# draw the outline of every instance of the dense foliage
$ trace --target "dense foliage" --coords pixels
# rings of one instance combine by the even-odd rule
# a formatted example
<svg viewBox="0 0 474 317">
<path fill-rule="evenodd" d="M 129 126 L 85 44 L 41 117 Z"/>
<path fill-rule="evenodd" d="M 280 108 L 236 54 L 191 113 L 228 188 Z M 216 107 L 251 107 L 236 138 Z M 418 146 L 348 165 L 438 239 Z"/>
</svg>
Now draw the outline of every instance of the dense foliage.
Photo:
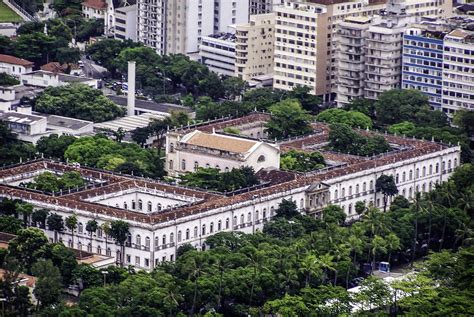
<svg viewBox="0 0 474 317">
<path fill-rule="evenodd" d="M 67 190 L 73 188 L 79 187 L 83 187 L 86 183 L 79 173 L 75 171 L 65 172 L 65 173 L 59 177 L 54 174 L 50 172 L 46 172 L 42 173 L 34 178 L 32 182 L 26 184 L 27 187 L 43 191 L 50 192 L 58 192 L 62 190 Z"/>
<path fill-rule="evenodd" d="M 334 108 L 332 109 L 328 109 L 323 111 L 316 116 L 316 120 L 332 124 L 332 123 L 336 123 L 345 124 L 351 127 L 358 128 L 372 128 L 372 122 L 371 118 L 363 113 L 356 111 L 349 111 L 338 108 Z"/>
<path fill-rule="evenodd" d="M 269 109 L 272 115 L 271 119 L 266 125 L 266 131 L 270 138 L 282 139 L 286 138 L 310 133 L 312 130 L 310 123 L 311 117 L 307 111 L 303 109 L 299 101 L 295 99 L 287 99 L 273 105 Z"/>
<path fill-rule="evenodd" d="M 280 168 L 283 170 L 302 172 L 306 172 L 315 170 L 320 169 L 325 167 L 325 162 L 324 158 L 321 153 L 317 152 L 309 152 L 311 153 L 301 151 L 291 150 L 281 155 L 280 160 Z"/>
<path fill-rule="evenodd" d="M 19 141 L 16 137 L 11 131 L 6 123 L 0 121 L 0 165 L 5 165 L 16 164 L 21 160 L 26 161 L 35 157 L 35 150 L 33 145 Z"/>
<path fill-rule="evenodd" d="M 233 168 L 232 170 L 221 173 L 219 169 L 215 168 L 198 168 L 195 172 L 183 174 L 180 178 L 181 184 L 192 187 L 195 187 L 223 192 L 230 192 L 238 189 L 250 187 L 259 184 L 259 182 L 252 167 L 242 167 L 240 168 Z"/>
<path fill-rule="evenodd" d="M 21 84 L 19 83 L 21 82 L 14 77 L 6 73 L 0 73 L 0 86 L 9 86 Z"/>
<path fill-rule="evenodd" d="M 120 143 L 107 138 L 102 135 L 97 135 L 93 137 L 84 137 L 76 139 L 67 149 L 63 156 L 71 162 L 77 162 L 88 166 L 130 174 L 141 175 L 149 177 L 159 177 L 163 175 L 163 166 L 157 150 L 149 149 L 144 149 L 133 143 Z"/>
<path fill-rule="evenodd" d="M 391 150 L 390 146 L 383 136 L 378 135 L 370 136 L 365 136 L 353 130 L 348 126 L 344 124 L 339 124 L 335 123 L 330 125 L 329 142 L 329 149 L 339 152 L 362 156 L 371 156 L 387 152 Z"/>
<path fill-rule="evenodd" d="M 35 103 L 35 110 L 44 113 L 59 115 L 97 122 L 101 122 L 111 120 L 119 116 L 123 116 L 125 112 L 123 108 L 119 107 L 103 95 L 101 91 L 82 84 L 75 84 L 59 87 L 48 87 L 37 99 Z"/>
</svg>

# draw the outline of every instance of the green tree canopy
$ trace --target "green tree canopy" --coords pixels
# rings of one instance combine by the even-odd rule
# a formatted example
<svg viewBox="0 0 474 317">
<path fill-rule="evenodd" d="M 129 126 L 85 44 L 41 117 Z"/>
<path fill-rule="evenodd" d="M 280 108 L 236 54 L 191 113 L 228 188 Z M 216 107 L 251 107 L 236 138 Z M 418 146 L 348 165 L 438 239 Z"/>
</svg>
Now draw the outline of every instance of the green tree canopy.
<svg viewBox="0 0 474 317">
<path fill-rule="evenodd" d="M 336 108 L 328 109 L 323 111 L 316 116 L 316 120 L 320 121 L 332 124 L 332 123 L 336 123 L 345 124 L 351 127 L 358 128 L 372 128 L 372 121 L 369 116 L 368 116 L 363 113 L 356 111 L 347 111 L 342 109 Z"/>
<path fill-rule="evenodd" d="M 321 153 L 317 152 L 313 152 L 309 153 L 301 151 L 291 150 L 282 154 L 280 160 L 280 169 L 301 172 L 306 172 L 315 170 L 320 169 L 325 167 L 325 162 L 324 158 Z"/>
<path fill-rule="evenodd" d="M 310 124 L 311 117 L 306 110 L 302 108 L 300 103 L 294 99 L 282 101 L 270 107 L 269 110 L 272 114 L 270 121 L 266 125 L 266 130 L 270 138 L 275 138 L 279 139 L 306 134 L 312 131 Z"/>
<path fill-rule="evenodd" d="M 101 91 L 82 84 L 72 84 L 72 85 L 57 87 L 48 87 L 37 99 L 35 105 L 35 110 L 41 112 L 50 114 L 61 115 L 89 121 L 98 122 L 108 121 L 120 116 L 123 116 L 125 112 L 124 109 L 116 105 L 103 95 Z"/>
<path fill-rule="evenodd" d="M 40 138 L 36 145 L 37 152 L 43 153 L 45 157 L 58 159 L 63 160 L 64 158 L 64 153 L 70 144 L 71 145 L 77 139 L 73 136 L 67 135 L 63 135 L 59 136 L 56 134 L 52 134 L 48 136 Z"/>
</svg>

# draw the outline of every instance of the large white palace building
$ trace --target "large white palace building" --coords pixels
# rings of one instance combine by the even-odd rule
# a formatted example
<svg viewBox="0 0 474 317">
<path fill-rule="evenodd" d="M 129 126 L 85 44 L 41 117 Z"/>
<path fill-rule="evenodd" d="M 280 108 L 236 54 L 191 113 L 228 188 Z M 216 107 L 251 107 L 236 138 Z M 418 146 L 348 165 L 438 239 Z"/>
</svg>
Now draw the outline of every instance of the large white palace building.
<svg viewBox="0 0 474 317">
<path fill-rule="evenodd" d="M 271 219 L 282 199 L 293 200 L 302 212 L 317 215 L 328 203 L 341 206 L 349 218 L 356 217 L 355 202 L 362 201 L 381 207 L 383 203 L 382 194 L 374 192 L 376 179 L 382 174 L 393 175 L 401 195 L 409 199 L 413 198 L 416 192 L 429 192 L 436 184 L 446 181 L 460 162 L 460 146 L 450 145 L 390 135 L 384 135 L 394 151 L 374 157 L 361 157 L 327 151 L 323 149 L 327 142 L 329 127 L 315 122 L 313 134 L 278 143 L 281 152 L 296 149 L 307 151 L 321 151 L 329 167 L 305 174 L 280 171 L 276 169 L 262 169 L 257 174 L 261 179 L 263 185 L 249 190 L 223 194 L 188 188 L 136 177 L 115 174 L 108 172 L 45 160 L 39 160 L 6 168 L 0 170 L 0 197 L 23 200 L 32 204 L 37 208 L 45 208 L 64 217 L 75 213 L 79 222 L 73 245 L 70 231 L 66 230 L 60 234 L 60 241 L 73 248 L 120 259 L 120 247 L 99 228 L 91 237 L 85 229 L 87 221 L 94 219 L 100 224 L 119 219 L 127 221 L 130 225 L 130 235 L 125 248 L 124 263 L 141 269 L 150 270 L 163 261 L 174 261 L 178 246 L 188 243 L 200 249 L 205 247 L 205 239 L 213 234 L 224 231 L 237 231 L 252 233 L 263 228 L 264 223 Z M 78 171 L 89 183 L 87 188 L 70 192 L 51 194 L 23 188 L 19 185 L 46 171 L 60 174 L 70 170 Z M 216 122 L 194 127 L 188 127 L 170 132 L 175 137 L 176 133 L 184 135 L 195 130 L 219 133 L 226 127 L 234 127 L 247 137 L 264 134 L 263 122 L 269 118 L 267 114 L 252 114 L 246 117 Z M 45 228 L 46 233 L 52 240 L 55 233 Z M 359 133 L 374 133 L 367 131 L 359 131 Z"/>
</svg>

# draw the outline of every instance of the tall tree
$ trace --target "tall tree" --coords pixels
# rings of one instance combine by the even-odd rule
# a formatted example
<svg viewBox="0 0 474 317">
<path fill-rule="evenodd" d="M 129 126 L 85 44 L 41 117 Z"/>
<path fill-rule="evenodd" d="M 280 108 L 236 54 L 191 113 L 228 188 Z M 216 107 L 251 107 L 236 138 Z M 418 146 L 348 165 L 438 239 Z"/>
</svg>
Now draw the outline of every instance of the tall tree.
<svg viewBox="0 0 474 317">
<path fill-rule="evenodd" d="M 97 221 L 94 219 L 90 220 L 89 220 L 86 225 L 86 231 L 89 233 L 90 237 L 90 245 L 92 249 L 92 239 L 93 233 L 95 233 L 99 226 Z"/>
<path fill-rule="evenodd" d="M 53 213 L 49 215 L 47 219 L 48 229 L 54 231 L 54 242 L 58 242 L 58 234 L 63 232 L 64 230 L 64 222 L 63 217 L 55 213 Z"/>
<path fill-rule="evenodd" d="M 75 214 L 71 214 L 73 215 L 66 217 L 65 221 L 65 225 L 71 232 L 71 238 L 72 248 L 74 248 L 74 234 L 77 227 L 78 221 L 77 217 Z"/>
<path fill-rule="evenodd" d="M 385 213 L 388 202 L 388 198 L 397 194 L 398 193 L 398 189 L 394 180 L 394 177 L 391 175 L 387 175 L 383 174 L 377 178 L 375 186 L 376 192 L 381 192 L 383 195 L 383 199 L 384 211 Z"/>
<path fill-rule="evenodd" d="M 32 204 L 26 203 L 17 203 L 16 207 L 17 211 L 21 213 L 23 216 L 24 226 L 27 227 L 29 226 L 29 220 L 34 211 L 33 206 Z"/>
<path fill-rule="evenodd" d="M 49 260 L 45 260 L 41 259 L 34 264 L 32 269 L 33 273 L 38 279 L 35 288 L 33 292 L 35 296 L 38 300 L 38 306 L 44 308 L 56 303 L 59 302 L 60 297 L 62 289 L 61 275 L 59 269 Z"/>
<path fill-rule="evenodd" d="M 306 110 L 303 109 L 298 101 L 294 99 L 288 99 L 280 102 L 270 107 L 269 111 L 270 111 L 272 115 L 270 120 L 266 125 L 266 131 L 270 138 L 284 139 L 285 138 L 306 134 L 312 131 L 310 124 L 311 117 Z"/>
<path fill-rule="evenodd" d="M 21 267 L 25 268 L 27 272 L 31 267 L 35 261 L 43 255 L 45 251 L 45 247 L 48 243 L 48 239 L 45 235 L 42 230 L 35 228 L 27 228 L 19 231 L 17 237 L 10 241 L 8 251 L 11 256 L 17 259 Z"/>
<path fill-rule="evenodd" d="M 129 223 L 126 222 L 121 220 L 115 220 L 110 223 L 110 234 L 121 247 L 119 263 L 123 266 L 125 249 L 125 243 L 128 237 L 129 233 Z"/>
</svg>

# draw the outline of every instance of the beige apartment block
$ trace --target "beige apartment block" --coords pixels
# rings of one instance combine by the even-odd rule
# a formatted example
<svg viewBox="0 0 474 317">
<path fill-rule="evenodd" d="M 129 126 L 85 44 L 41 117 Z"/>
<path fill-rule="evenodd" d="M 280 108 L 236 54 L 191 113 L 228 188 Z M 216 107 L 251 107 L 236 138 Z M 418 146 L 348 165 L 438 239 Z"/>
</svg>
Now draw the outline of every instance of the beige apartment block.
<svg viewBox="0 0 474 317">
<path fill-rule="evenodd" d="M 236 25 L 236 62 L 235 67 L 236 75 L 245 81 L 249 81 L 254 77 L 264 75 L 273 74 L 274 49 L 275 15 L 276 14 L 271 13 L 267 14 L 249 16 L 251 17 L 249 23 Z"/>
<path fill-rule="evenodd" d="M 349 17 L 365 16 L 371 17 L 379 14 L 386 6 L 386 0 L 353 1 L 341 0 L 286 0 L 282 6 L 276 8 L 274 80 L 274 87 L 278 89 L 289 90 L 296 86 L 306 86 L 311 88 L 312 93 L 325 96 L 325 100 L 331 100 L 332 84 L 336 84 L 337 76 L 336 53 L 339 46 L 335 40 L 338 24 Z M 435 14 L 439 16 L 450 16 L 452 11 L 452 2 L 448 0 L 427 1 L 423 0 L 402 0 L 406 9 L 406 14 L 418 17 Z"/>
</svg>

